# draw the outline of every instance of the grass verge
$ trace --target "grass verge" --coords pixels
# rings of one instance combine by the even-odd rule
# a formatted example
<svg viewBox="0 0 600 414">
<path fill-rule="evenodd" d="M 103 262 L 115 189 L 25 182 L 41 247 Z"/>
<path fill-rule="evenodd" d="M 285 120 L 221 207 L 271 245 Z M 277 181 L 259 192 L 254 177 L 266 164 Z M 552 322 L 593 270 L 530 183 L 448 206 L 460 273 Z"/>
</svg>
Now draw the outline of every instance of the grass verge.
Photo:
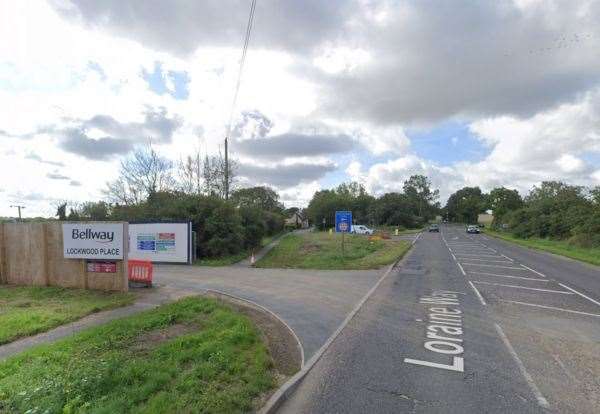
<svg viewBox="0 0 600 414">
<path fill-rule="evenodd" d="M 218 257 L 209 258 L 211 257 L 203 258 L 199 259 L 194 262 L 194 265 L 202 266 L 215 267 L 228 266 L 234 264 L 243 260 L 249 257 L 252 251 L 243 251 L 233 255 Z M 284 233 L 279 233 L 275 235 L 263 237 L 261 241 L 261 248 L 265 247 L 278 237 Z"/>
<path fill-rule="evenodd" d="M 509 234 L 504 233 L 491 230 L 487 228 L 483 230 L 485 234 L 495 237 L 523 246 L 535 249 L 540 250 L 567 257 L 595 265 L 600 266 L 600 248 L 585 248 L 574 246 L 565 241 L 535 238 L 523 239 L 517 238 Z"/>
<path fill-rule="evenodd" d="M 410 249 L 410 243 L 403 241 L 381 240 L 369 241 L 367 237 L 359 235 L 345 235 L 345 253 L 342 256 L 341 243 L 342 238 L 340 234 L 331 234 L 324 232 L 310 232 L 306 233 L 289 235 L 257 262 L 256 267 L 269 268 L 299 268 L 333 270 L 356 269 L 373 269 L 392 263 L 403 256 Z"/>
<path fill-rule="evenodd" d="M 116 293 L 76 289 L 70 289 L 55 287 L 26 287 L 2 285 L 0 289 L 0 344 L 10 342 L 18 338 L 46 331 L 57 326 L 76 320 L 86 315 L 103 310 L 124 306 L 130 304 L 134 301 L 134 295 L 126 293 Z"/>
<path fill-rule="evenodd" d="M 213 299 L 191 297 L 81 332 L 68 339 L 27 351 L 0 363 L 0 412 L 57 413 L 202 412 L 219 413 L 246 412 L 254 409 L 256 398 L 273 387 L 275 383 L 271 368 L 272 362 L 257 330 L 249 319 Z"/>
<path fill-rule="evenodd" d="M 382 231 L 390 233 L 388 234 L 394 235 L 397 227 L 393 226 L 385 225 L 381 225 L 383 226 L 377 226 L 374 231 Z M 413 234 L 421 232 L 425 228 L 417 228 L 415 229 L 403 229 L 399 231 L 399 235 Z"/>
</svg>

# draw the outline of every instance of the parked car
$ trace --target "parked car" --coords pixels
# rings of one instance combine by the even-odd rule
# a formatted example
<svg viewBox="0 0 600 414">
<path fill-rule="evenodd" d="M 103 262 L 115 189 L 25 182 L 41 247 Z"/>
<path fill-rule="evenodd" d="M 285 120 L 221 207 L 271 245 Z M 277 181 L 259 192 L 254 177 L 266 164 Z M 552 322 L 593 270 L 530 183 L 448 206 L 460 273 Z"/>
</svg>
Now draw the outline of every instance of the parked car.
<svg viewBox="0 0 600 414">
<path fill-rule="evenodd" d="M 480 230 L 478 226 L 476 225 L 468 225 L 466 229 L 466 232 L 472 234 L 479 234 L 480 232 Z"/>
<path fill-rule="evenodd" d="M 352 225 L 351 229 L 351 233 L 354 234 L 360 234 L 371 235 L 375 232 L 373 230 L 363 225 Z"/>
<path fill-rule="evenodd" d="M 428 231 L 431 232 L 439 232 L 439 225 L 434 223 L 430 225 Z"/>
</svg>

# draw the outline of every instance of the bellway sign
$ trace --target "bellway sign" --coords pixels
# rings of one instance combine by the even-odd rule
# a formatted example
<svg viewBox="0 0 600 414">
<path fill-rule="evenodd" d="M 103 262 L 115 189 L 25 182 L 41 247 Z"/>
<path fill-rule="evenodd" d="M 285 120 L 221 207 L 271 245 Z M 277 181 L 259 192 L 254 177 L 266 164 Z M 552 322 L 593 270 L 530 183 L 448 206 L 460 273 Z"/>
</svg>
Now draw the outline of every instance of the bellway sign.
<svg viewBox="0 0 600 414">
<path fill-rule="evenodd" d="M 80 223 L 63 223 L 62 227 L 63 233 L 63 241 L 64 257 L 70 259 L 101 259 L 116 260 L 123 259 L 124 255 L 124 223 L 90 223 L 82 222 Z"/>
<path fill-rule="evenodd" d="M 347 233 L 351 232 L 352 220 L 352 211 L 336 211 L 335 216 L 335 226 L 336 232 L 343 233 Z"/>
</svg>

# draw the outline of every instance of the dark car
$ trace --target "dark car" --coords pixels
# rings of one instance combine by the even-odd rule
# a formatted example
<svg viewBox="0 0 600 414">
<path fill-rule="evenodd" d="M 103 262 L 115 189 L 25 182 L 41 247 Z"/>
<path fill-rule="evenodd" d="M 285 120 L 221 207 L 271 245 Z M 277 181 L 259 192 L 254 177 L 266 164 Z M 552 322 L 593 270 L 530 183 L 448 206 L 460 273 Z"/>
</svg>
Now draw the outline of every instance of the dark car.
<svg viewBox="0 0 600 414">
<path fill-rule="evenodd" d="M 466 229 L 466 232 L 472 234 L 479 234 L 480 232 L 480 230 L 478 226 L 476 225 L 468 225 Z"/>
<path fill-rule="evenodd" d="M 431 232 L 437 232 L 441 231 L 439 229 L 439 225 L 437 224 L 431 224 L 429 227 L 428 231 Z"/>
</svg>

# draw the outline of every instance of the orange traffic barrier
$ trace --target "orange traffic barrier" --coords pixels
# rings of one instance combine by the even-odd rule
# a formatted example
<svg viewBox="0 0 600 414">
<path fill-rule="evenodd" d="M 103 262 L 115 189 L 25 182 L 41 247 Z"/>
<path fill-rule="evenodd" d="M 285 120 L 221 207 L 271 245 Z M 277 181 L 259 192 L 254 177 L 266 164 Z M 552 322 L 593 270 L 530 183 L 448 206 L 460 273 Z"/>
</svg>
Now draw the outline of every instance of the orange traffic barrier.
<svg viewBox="0 0 600 414">
<path fill-rule="evenodd" d="M 129 281 L 136 282 L 144 283 L 150 286 L 152 285 L 153 271 L 153 266 L 151 261 L 143 260 L 128 260 L 128 277 Z"/>
</svg>

